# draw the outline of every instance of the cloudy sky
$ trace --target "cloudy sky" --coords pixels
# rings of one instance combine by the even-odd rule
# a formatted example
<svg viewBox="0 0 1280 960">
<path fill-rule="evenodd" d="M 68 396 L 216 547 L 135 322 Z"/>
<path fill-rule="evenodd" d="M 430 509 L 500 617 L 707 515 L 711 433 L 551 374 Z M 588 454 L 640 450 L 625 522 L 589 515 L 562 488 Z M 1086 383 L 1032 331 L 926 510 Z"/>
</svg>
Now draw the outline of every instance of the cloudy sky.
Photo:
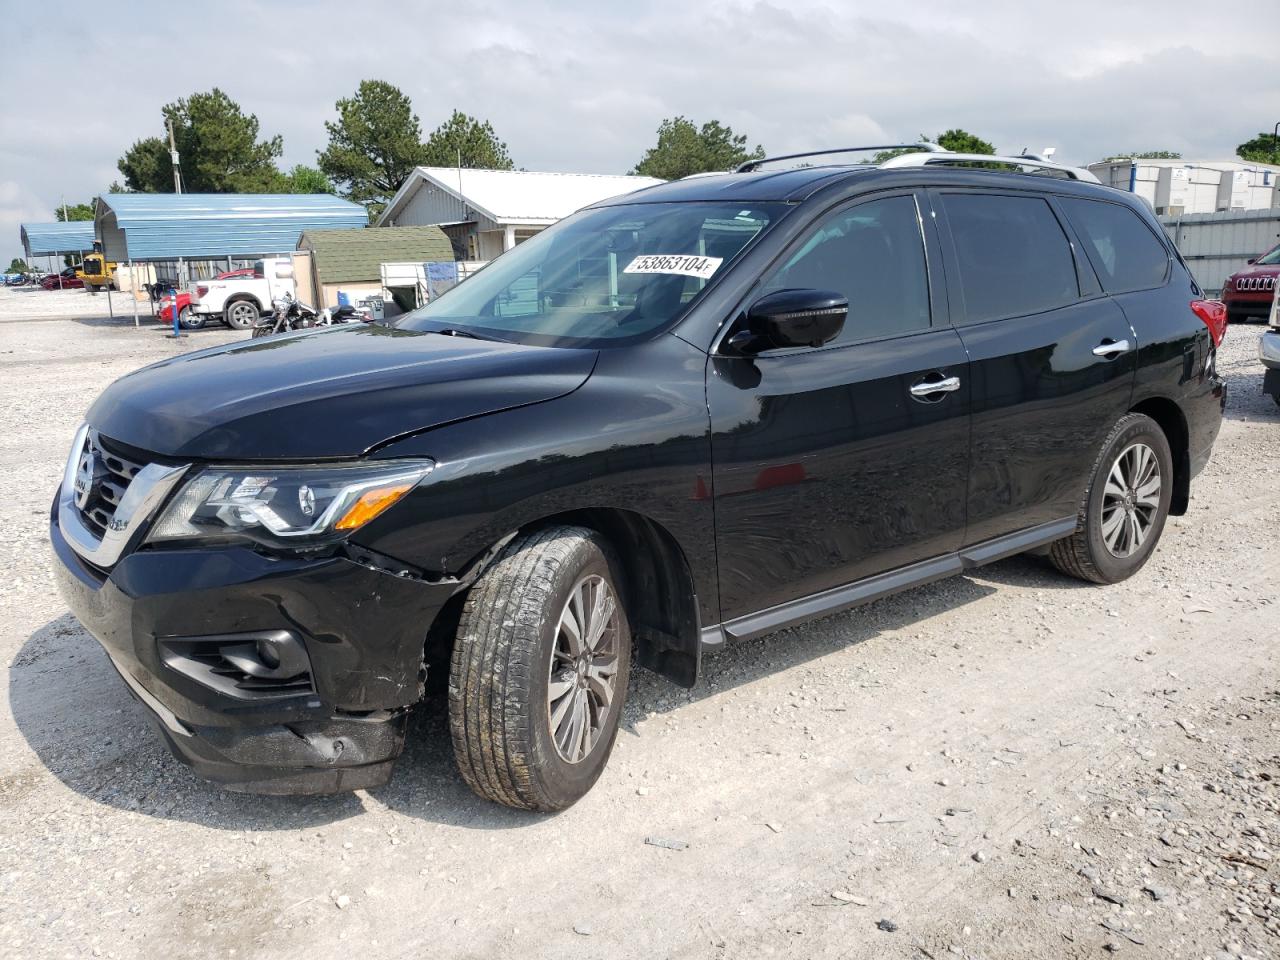
<svg viewBox="0 0 1280 960">
<path fill-rule="evenodd" d="M 1022 2 L 811 3 L 806 0 L 618 3 L 582 2 L 283 2 L 227 0 L 214 6 L 133 0 L 100 17 L 30 16 L 4 39 L 0 69 L 0 257 L 20 255 L 19 222 L 51 219 L 59 200 L 86 201 L 119 177 L 115 161 L 136 138 L 161 134 L 160 107 L 177 98 L 218 85 L 259 118 L 263 134 L 284 136 L 284 164 L 313 163 L 335 102 L 365 78 L 385 78 L 409 93 L 426 132 L 456 108 L 492 121 L 518 166 L 533 170 L 623 173 L 639 159 L 664 116 L 722 120 L 773 152 L 901 140 L 959 125 L 1010 151 L 1055 145 L 1060 160 L 1083 163 L 1126 149 L 1171 149 L 1189 158 L 1230 158 L 1236 145 L 1280 120 L 1274 31 L 1231 14 L 1216 19 L 1202 3 L 1075 0 L 1053 5 Z"/>
</svg>

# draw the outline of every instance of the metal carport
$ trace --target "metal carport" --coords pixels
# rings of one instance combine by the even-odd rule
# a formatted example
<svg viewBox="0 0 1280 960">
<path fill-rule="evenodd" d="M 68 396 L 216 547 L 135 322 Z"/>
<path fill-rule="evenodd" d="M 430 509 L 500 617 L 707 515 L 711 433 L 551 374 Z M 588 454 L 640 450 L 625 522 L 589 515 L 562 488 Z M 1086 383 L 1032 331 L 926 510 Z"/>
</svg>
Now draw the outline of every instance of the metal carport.
<svg viewBox="0 0 1280 960">
<path fill-rule="evenodd" d="M 364 207 L 328 194 L 168 194 L 124 193 L 103 195 L 95 200 L 95 228 L 107 259 L 119 262 L 259 257 L 293 252 L 303 230 L 365 227 L 369 221 Z"/>
<path fill-rule="evenodd" d="M 80 254 L 92 252 L 94 248 L 94 223 L 90 221 L 74 221 L 70 222 L 30 223 L 20 224 L 20 236 L 26 260 L 29 264 L 34 257 L 45 256 L 49 261 L 49 268 L 52 273 L 51 257 L 69 254 Z M 61 288 L 61 277 L 58 284 Z"/>
<path fill-rule="evenodd" d="M 94 223 L 90 221 L 74 221 L 70 222 L 26 223 L 20 224 L 20 236 L 27 260 L 37 256 L 50 256 L 92 252 L 94 248 Z"/>
</svg>

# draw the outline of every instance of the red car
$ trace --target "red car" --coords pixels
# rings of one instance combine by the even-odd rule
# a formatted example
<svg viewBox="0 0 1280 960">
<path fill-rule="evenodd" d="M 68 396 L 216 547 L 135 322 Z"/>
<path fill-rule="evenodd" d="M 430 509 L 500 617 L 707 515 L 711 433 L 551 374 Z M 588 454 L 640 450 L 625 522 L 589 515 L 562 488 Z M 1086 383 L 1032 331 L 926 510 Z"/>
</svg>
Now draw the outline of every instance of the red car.
<svg viewBox="0 0 1280 960">
<path fill-rule="evenodd" d="M 51 274 L 40 282 L 40 288 L 49 291 L 77 291 L 82 288 L 84 284 L 83 280 L 73 273 L 69 276 L 62 274 Z"/>
<path fill-rule="evenodd" d="M 184 291 L 176 294 L 176 298 L 179 312 L 179 322 L 182 327 L 189 329 L 195 329 L 203 326 L 203 319 L 192 314 L 190 310 L 191 294 Z M 173 323 L 173 306 L 175 297 L 167 294 L 159 303 L 158 307 L 157 318 L 168 325 Z"/>
<path fill-rule="evenodd" d="M 1248 267 L 1231 275 L 1224 283 L 1221 298 L 1227 305 L 1229 322 L 1243 322 L 1253 318 L 1265 320 L 1269 315 L 1276 285 L 1280 280 L 1280 243 L 1260 256 L 1250 260 Z"/>
</svg>

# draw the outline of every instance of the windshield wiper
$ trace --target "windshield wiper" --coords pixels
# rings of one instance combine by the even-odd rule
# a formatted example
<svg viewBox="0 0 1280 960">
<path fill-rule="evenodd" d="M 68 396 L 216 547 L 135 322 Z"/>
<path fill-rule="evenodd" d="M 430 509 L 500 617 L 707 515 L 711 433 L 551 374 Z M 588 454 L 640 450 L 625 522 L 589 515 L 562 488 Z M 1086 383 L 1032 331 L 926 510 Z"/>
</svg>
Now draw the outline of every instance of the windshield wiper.
<svg viewBox="0 0 1280 960">
<path fill-rule="evenodd" d="M 483 335 L 467 330 L 456 328 L 446 328 L 437 330 L 425 330 L 423 332 L 455 337 L 497 342 L 510 342 L 494 336 Z"/>
</svg>

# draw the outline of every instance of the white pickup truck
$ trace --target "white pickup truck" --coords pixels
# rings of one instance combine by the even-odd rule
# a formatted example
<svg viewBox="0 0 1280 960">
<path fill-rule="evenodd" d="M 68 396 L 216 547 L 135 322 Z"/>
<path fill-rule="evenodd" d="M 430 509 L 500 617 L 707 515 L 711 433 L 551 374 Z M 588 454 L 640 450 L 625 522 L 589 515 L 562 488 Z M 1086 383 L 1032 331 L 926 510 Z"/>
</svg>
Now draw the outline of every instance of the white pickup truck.
<svg viewBox="0 0 1280 960">
<path fill-rule="evenodd" d="M 262 315 L 271 311 L 273 300 L 287 294 L 297 297 L 291 257 L 276 257 L 255 262 L 253 275 L 220 280 L 199 281 L 191 291 L 190 310 L 204 319 L 220 319 L 234 329 L 248 329 L 254 326 Z"/>
</svg>

